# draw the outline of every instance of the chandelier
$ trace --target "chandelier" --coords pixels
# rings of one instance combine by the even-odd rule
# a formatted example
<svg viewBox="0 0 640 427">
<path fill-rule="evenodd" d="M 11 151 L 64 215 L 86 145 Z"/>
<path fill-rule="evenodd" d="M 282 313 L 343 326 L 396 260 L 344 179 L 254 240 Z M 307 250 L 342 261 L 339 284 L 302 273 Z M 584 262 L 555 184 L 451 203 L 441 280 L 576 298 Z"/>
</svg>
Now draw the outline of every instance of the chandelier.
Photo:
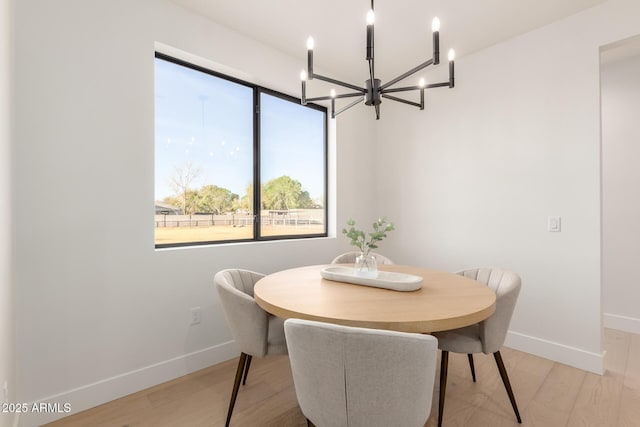
<svg viewBox="0 0 640 427">
<path fill-rule="evenodd" d="M 383 97 L 388 99 L 424 109 L 424 90 L 439 87 L 454 88 L 454 65 L 455 53 L 453 49 L 448 52 L 449 68 L 449 80 L 445 82 L 426 84 L 422 77 L 417 86 L 391 87 L 428 66 L 439 64 L 439 34 L 440 20 L 435 16 L 432 22 L 433 42 L 433 57 L 419 65 L 393 79 L 383 84 L 380 79 L 375 78 L 374 45 L 374 0 L 371 0 L 371 8 L 367 15 L 366 24 L 366 58 L 369 68 L 369 77 L 365 82 L 365 87 L 361 87 L 318 74 L 313 72 L 313 58 L 314 40 L 310 36 L 307 41 L 307 70 L 303 70 L 300 75 L 302 83 L 302 91 L 301 104 L 305 105 L 309 102 L 331 100 L 331 117 L 334 118 L 339 114 L 360 103 L 364 100 L 365 105 L 375 107 L 376 120 L 380 118 L 380 106 Z M 346 93 L 336 94 L 335 89 L 331 89 L 330 95 L 310 98 L 306 98 L 306 85 L 308 81 L 315 79 L 320 80 L 356 91 Z M 390 94 L 414 91 L 419 92 L 419 102 L 404 99 Z M 335 101 L 342 98 L 359 98 L 336 111 L 335 106 Z"/>
</svg>

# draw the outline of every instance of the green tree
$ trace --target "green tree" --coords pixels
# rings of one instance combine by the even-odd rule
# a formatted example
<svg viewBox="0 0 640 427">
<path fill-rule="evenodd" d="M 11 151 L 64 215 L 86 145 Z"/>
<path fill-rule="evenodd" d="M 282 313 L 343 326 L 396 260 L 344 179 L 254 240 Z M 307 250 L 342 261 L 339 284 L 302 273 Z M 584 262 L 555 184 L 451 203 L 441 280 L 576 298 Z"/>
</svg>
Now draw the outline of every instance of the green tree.
<svg viewBox="0 0 640 427">
<path fill-rule="evenodd" d="M 266 182 L 262 191 L 262 203 L 264 209 L 277 210 L 284 210 L 314 206 L 308 193 L 302 190 L 302 186 L 300 182 L 287 176 L 282 176 Z"/>
<path fill-rule="evenodd" d="M 299 197 L 298 202 L 298 208 L 305 209 L 309 209 L 313 208 L 317 205 L 316 204 L 311 198 L 308 192 L 306 191 L 302 191 Z"/>
<path fill-rule="evenodd" d="M 197 211 L 218 214 L 222 214 L 233 210 L 234 202 L 238 199 L 238 195 L 225 188 L 219 187 L 215 185 L 205 185 L 198 190 L 197 207 Z"/>
</svg>

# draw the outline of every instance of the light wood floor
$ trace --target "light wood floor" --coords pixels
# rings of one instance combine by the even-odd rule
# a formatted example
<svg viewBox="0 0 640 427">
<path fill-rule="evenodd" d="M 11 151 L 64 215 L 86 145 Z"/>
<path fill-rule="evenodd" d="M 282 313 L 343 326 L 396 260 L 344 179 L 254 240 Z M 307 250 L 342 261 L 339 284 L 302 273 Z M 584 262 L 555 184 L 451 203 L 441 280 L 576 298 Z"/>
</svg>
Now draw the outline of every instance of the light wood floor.
<svg viewBox="0 0 640 427">
<path fill-rule="evenodd" d="M 640 336 L 607 329 L 605 333 L 606 362 L 607 372 L 603 377 L 507 348 L 501 351 L 523 419 L 523 426 L 559 427 L 563 426 L 626 427 L 640 427 Z M 160 427 L 223 426 L 237 361 L 234 359 L 74 415 L 47 425 L 51 427 L 105 426 L 114 427 Z M 476 355 L 477 384 L 471 381 L 466 356 L 451 354 L 449 360 L 449 370 L 444 426 L 492 427 L 518 426 L 502 384 L 492 356 Z M 264 359 L 254 358 L 247 384 L 240 388 L 231 426 L 306 427 L 306 422 L 297 404 L 287 357 L 272 357 Z M 437 378 L 431 417 L 425 426 L 435 427 L 437 419 Z"/>
</svg>

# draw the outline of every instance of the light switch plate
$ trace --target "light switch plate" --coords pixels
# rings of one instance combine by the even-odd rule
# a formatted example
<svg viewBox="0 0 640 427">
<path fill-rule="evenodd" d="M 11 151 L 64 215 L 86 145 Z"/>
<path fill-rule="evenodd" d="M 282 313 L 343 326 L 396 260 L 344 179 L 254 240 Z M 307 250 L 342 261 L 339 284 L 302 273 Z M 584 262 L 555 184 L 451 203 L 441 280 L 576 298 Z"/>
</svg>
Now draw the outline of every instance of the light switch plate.
<svg viewBox="0 0 640 427">
<path fill-rule="evenodd" d="M 191 325 L 195 325 L 201 323 L 201 309 L 198 305 L 197 307 L 192 307 L 191 310 Z"/>
<path fill-rule="evenodd" d="M 561 217 L 559 216 L 549 216 L 548 219 L 548 231 L 551 232 L 560 232 L 561 230 Z"/>
</svg>

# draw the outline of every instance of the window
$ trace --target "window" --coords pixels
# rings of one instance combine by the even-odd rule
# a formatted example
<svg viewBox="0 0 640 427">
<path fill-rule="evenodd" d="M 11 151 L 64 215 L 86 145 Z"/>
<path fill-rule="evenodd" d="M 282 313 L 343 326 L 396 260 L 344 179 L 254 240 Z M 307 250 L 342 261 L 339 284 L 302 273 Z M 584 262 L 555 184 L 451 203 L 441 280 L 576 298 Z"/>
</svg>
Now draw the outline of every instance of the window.
<svg viewBox="0 0 640 427">
<path fill-rule="evenodd" d="M 310 104 L 303 106 L 298 99 L 209 70 L 156 52 L 155 66 L 155 247 L 167 247 L 239 241 L 327 236 L 327 115 L 326 108 Z"/>
</svg>

